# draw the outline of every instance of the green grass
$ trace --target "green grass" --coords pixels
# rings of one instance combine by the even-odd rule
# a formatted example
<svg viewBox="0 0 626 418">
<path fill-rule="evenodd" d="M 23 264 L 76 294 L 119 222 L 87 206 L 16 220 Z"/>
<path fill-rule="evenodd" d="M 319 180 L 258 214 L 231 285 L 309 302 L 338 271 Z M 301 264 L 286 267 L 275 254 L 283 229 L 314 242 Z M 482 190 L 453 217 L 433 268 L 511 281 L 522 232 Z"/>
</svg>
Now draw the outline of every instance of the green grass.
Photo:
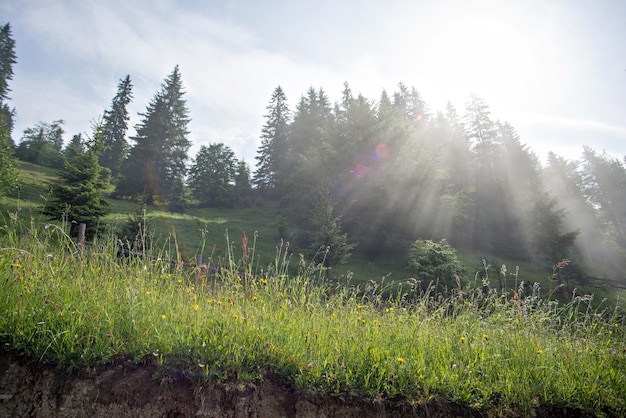
<svg viewBox="0 0 626 418">
<path fill-rule="evenodd" d="M 203 261 L 216 263 L 224 259 L 228 252 L 225 235 L 228 230 L 231 251 L 240 251 L 244 232 L 251 241 L 256 232 L 258 237 L 254 262 L 260 272 L 273 263 L 280 241 L 278 230 L 278 206 L 270 202 L 257 207 L 232 209 L 190 208 L 186 214 L 175 214 L 148 207 L 147 216 L 149 223 L 148 235 L 151 239 L 169 247 L 169 254 L 176 254 L 185 260 L 192 260 L 198 252 L 202 252 Z M 0 197 L 0 220 L 6 219 L 20 207 L 20 219 L 28 221 L 32 219 L 42 225 L 50 221 L 41 214 L 41 209 L 47 199 L 49 184 L 58 180 L 57 171 L 25 162 L 20 162 L 20 190 L 15 190 L 11 196 Z M 394 259 L 372 261 L 358 257 L 358 253 L 352 256 L 346 264 L 334 267 L 329 274 L 334 282 L 364 286 L 373 281 L 381 282 L 384 277 L 385 286 L 389 291 L 399 284 L 404 283 L 413 276 L 406 268 L 407 263 L 406 256 L 406 251 L 400 250 Z M 551 273 L 549 269 L 535 264 L 494 258 L 487 254 L 460 248 L 459 257 L 468 269 L 468 274 L 463 278 L 463 286 L 474 285 L 474 272 L 483 269 L 481 259 L 486 258 L 491 265 L 488 272 L 493 286 L 498 286 L 498 279 L 505 281 L 499 273 L 502 263 L 508 266 L 506 281 L 507 288 L 516 288 L 515 279 L 511 274 L 517 265 L 523 273 L 525 282 L 539 282 L 548 295 L 556 285 L 547 279 Z M 104 218 L 100 227 L 104 235 L 108 235 L 128 219 L 137 209 L 137 204 L 127 200 L 119 200 L 108 198 L 112 206 L 112 213 Z M 615 303 L 615 293 L 609 289 L 595 288 L 574 282 L 571 287 L 577 287 L 580 293 L 595 293 L 598 299 L 607 298 L 611 303 Z M 292 252 L 291 271 L 295 274 L 300 253 L 306 253 L 306 249 L 296 248 L 292 242 L 287 251 Z M 283 247 L 288 244 L 283 240 Z"/>
<path fill-rule="evenodd" d="M 529 290 L 525 295 L 502 294 L 492 289 L 488 295 L 469 287 L 442 300 L 430 289 L 405 289 L 390 297 L 381 295 L 381 287 L 337 285 L 330 289 L 321 280 L 323 272 L 305 262 L 299 274 L 287 274 L 283 247 L 263 274 L 248 263 L 247 274 L 225 272 L 217 277 L 203 275 L 199 270 L 164 261 L 169 244 L 154 245 L 155 259 L 117 260 L 115 243 L 104 240 L 80 252 L 61 226 L 22 223 L 16 213 L 0 231 L 0 342 L 33 357 L 68 368 L 103 363 L 118 356 L 130 356 L 137 361 L 153 361 L 192 379 L 249 380 L 260 379 L 265 371 L 277 373 L 295 386 L 309 388 L 336 396 L 396 399 L 420 403 L 435 399 L 454 402 L 480 410 L 528 412 L 539 405 L 571 407 L 590 412 L 604 410 L 623 413 L 626 409 L 626 337 L 624 320 L 612 307 L 594 304 L 589 296 L 578 297 L 566 303 L 546 300 Z M 226 250 L 222 262 L 225 267 L 243 269 L 241 253 Z"/>
</svg>

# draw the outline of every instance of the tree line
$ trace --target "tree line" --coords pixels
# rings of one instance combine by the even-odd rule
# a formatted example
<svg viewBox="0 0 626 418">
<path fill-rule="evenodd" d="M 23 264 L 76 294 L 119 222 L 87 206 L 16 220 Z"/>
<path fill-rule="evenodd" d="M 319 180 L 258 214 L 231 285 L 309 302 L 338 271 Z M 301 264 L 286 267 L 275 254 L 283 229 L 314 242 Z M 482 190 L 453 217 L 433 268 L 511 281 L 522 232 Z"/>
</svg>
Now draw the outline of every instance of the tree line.
<svg viewBox="0 0 626 418">
<path fill-rule="evenodd" d="M 86 205 L 91 208 L 84 216 L 98 218 L 108 210 L 101 191 L 110 190 L 113 198 L 129 198 L 183 213 L 189 206 L 234 207 L 273 201 L 280 203 L 280 232 L 297 247 L 310 249 L 329 264 L 343 262 L 352 250 L 369 259 L 401 256 L 416 238 L 445 240 L 456 247 L 468 247 L 501 257 L 538 262 L 551 266 L 571 257 L 570 270 L 608 277 L 626 267 L 626 163 L 585 146 L 580 161 L 569 161 L 551 152 L 544 166 L 509 123 L 494 119 L 486 102 L 478 96 L 470 96 L 461 112 L 448 102 L 444 110 L 432 111 L 416 89 L 400 83 L 394 92 L 382 91 L 375 100 L 353 92 L 346 82 L 339 101 L 332 103 L 323 89 L 310 87 L 291 109 L 282 87 L 275 87 L 267 106 L 254 172 L 223 142 L 201 145 L 194 159 L 189 159 L 189 112 L 178 65 L 164 80 L 135 127 L 135 135 L 127 137 L 129 116 L 126 108 L 133 98 L 130 75 L 122 79 L 108 111 L 94 124 L 91 138 L 75 135 L 63 148 L 63 121 L 43 122 L 25 130 L 18 146 L 11 142 L 12 110 L 6 103 L 12 64 L 16 61 L 8 23 L 2 30 L 3 58 L 0 97 L 2 123 L 1 159 L 13 153 L 21 159 L 62 169 L 63 183 L 45 210 L 52 218 Z"/>
</svg>

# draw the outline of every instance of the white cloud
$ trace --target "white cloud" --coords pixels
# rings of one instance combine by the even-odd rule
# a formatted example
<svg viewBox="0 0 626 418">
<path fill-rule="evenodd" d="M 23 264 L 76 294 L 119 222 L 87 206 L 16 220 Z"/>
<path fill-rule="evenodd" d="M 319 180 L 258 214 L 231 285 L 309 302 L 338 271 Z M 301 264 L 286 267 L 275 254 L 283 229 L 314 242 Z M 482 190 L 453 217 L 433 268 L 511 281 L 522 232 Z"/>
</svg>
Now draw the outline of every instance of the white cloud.
<svg viewBox="0 0 626 418">
<path fill-rule="evenodd" d="M 545 30 L 547 18 L 537 17 L 531 21 L 533 11 L 518 4 L 513 12 L 501 7 L 474 8 L 453 0 L 437 4 L 419 4 L 407 1 L 342 3 L 323 1 L 311 4 L 238 2 L 223 4 L 210 2 L 61 0 L 53 2 L 26 0 L 0 4 L 0 13 L 11 22 L 19 51 L 12 96 L 18 115 L 15 138 L 22 130 L 40 120 L 66 119 L 67 135 L 90 130 L 90 122 L 110 106 L 119 79 L 130 73 L 134 86 L 134 101 L 129 108 L 132 116 L 130 132 L 159 86 L 177 63 L 180 67 L 192 120 L 190 138 L 195 144 L 191 157 L 201 142 L 224 142 L 251 164 L 259 144 L 258 138 L 272 91 L 278 84 L 284 88 L 292 110 L 309 86 L 323 87 L 332 100 L 339 100 L 344 80 L 349 83 L 354 93 L 362 93 L 369 99 L 377 101 L 383 88 L 392 94 L 399 81 L 418 89 L 433 112 L 441 109 L 449 99 L 461 113 L 470 88 L 479 81 L 482 88 L 477 92 L 491 105 L 494 117 L 512 122 L 523 138 L 541 157 L 548 149 L 578 156 L 584 144 L 616 154 L 626 153 L 623 128 L 585 122 L 571 117 L 581 111 L 582 104 L 596 113 L 587 117 L 602 120 L 602 115 L 619 113 L 614 108 L 623 101 L 616 88 L 596 89 L 598 96 L 577 97 L 569 86 L 583 85 L 586 80 L 571 79 L 579 72 L 567 70 L 584 61 L 584 50 L 558 55 L 558 59 L 534 61 L 513 68 L 499 83 L 490 84 L 492 77 L 466 71 L 459 59 L 442 60 L 455 48 L 461 48 L 466 57 L 472 57 L 472 39 L 456 39 L 465 33 L 471 34 L 471 24 L 457 35 L 445 31 L 467 18 L 466 7 L 479 18 L 493 23 L 494 30 L 507 27 L 503 41 L 523 33 L 519 46 L 503 55 L 512 63 L 521 53 L 537 58 L 535 48 L 549 42 L 544 30 L 540 38 L 525 26 L 532 23 Z M 553 24 L 548 32 L 566 35 L 566 28 Z M 546 118 L 554 109 L 570 119 Z M 495 53 L 490 59 L 503 72 Z M 532 83 L 519 83 L 532 72 Z M 533 109 L 532 116 L 518 109 Z M 576 62 L 559 62 L 569 57 Z M 568 83 L 559 83 L 555 74 Z"/>
<path fill-rule="evenodd" d="M 621 160 L 626 156 L 624 145 L 626 141 L 626 128 L 596 121 L 554 116 L 529 112 L 518 112 L 510 120 L 521 135 L 522 141 L 528 143 L 541 158 L 545 158 L 547 153 L 551 151 L 558 155 L 568 159 L 579 159 L 583 150 L 583 144 L 597 151 L 601 152 L 605 151 L 610 155 Z"/>
</svg>

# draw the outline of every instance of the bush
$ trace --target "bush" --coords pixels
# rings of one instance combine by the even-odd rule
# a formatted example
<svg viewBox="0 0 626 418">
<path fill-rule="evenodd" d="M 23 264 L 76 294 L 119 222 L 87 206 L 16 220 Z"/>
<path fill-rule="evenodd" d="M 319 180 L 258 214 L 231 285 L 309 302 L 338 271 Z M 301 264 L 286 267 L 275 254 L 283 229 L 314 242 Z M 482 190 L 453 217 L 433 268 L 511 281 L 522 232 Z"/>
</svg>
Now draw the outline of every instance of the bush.
<svg viewBox="0 0 626 418">
<path fill-rule="evenodd" d="M 417 240 L 410 246 L 408 254 L 408 268 L 416 273 L 416 278 L 425 283 L 438 280 L 440 284 L 449 288 L 458 287 L 455 278 L 455 274 L 461 276 L 464 272 L 464 268 L 457 256 L 456 250 L 445 241 L 447 240 L 443 239 L 437 243 L 430 240 Z"/>
</svg>

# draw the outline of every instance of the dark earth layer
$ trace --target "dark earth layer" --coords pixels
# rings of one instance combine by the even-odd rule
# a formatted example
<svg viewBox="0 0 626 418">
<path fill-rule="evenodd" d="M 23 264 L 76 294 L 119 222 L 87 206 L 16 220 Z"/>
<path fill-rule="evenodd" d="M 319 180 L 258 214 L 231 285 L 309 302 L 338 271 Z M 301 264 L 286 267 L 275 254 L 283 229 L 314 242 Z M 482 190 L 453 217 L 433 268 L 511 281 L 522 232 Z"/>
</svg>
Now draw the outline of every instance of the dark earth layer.
<svg viewBox="0 0 626 418">
<path fill-rule="evenodd" d="M 19 355 L 0 347 L 0 417 L 131 417 L 135 418 L 148 417 L 242 417 L 337 417 L 350 418 L 387 417 L 447 417 L 518 416 L 549 417 L 595 416 L 577 410 L 541 407 L 525 413 L 513 411 L 479 411 L 450 403 L 435 402 L 410 405 L 406 402 L 387 402 L 378 400 L 343 400 L 304 390 L 293 389 L 276 375 L 267 374 L 261 382 L 242 384 L 192 381 L 178 374 L 165 372 L 157 364 L 138 364 L 126 359 L 119 359 L 106 365 L 81 369 L 70 373 Z"/>
</svg>

